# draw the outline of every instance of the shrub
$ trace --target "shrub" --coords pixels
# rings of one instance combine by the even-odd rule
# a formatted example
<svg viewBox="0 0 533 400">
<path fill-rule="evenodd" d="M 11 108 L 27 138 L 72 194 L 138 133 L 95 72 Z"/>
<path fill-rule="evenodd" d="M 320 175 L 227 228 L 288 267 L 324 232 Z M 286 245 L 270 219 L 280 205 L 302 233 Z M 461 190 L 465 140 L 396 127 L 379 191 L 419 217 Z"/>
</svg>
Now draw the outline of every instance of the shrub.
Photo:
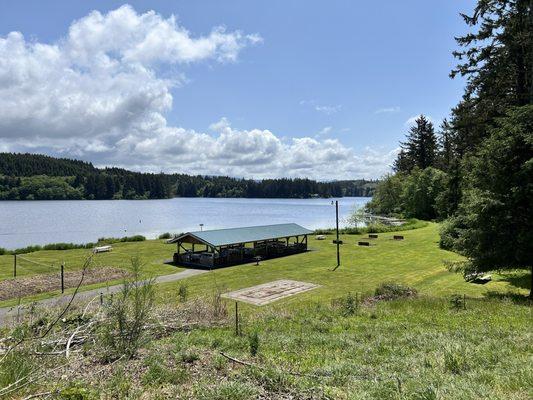
<svg viewBox="0 0 533 400">
<path fill-rule="evenodd" d="M 188 293 L 188 287 L 186 283 L 182 282 L 179 286 L 178 289 L 178 294 L 180 302 L 185 302 L 187 301 Z"/>
<path fill-rule="evenodd" d="M 340 299 L 339 300 L 339 304 L 341 308 L 343 315 L 347 316 L 356 314 L 358 310 L 359 305 L 358 302 L 357 293 L 355 297 L 352 293 L 348 293 L 348 294 Z"/>
<path fill-rule="evenodd" d="M 379 297 L 384 300 L 392 300 L 400 298 L 417 297 L 417 290 L 413 288 L 399 284 L 393 283 L 383 283 L 375 289 L 375 296 Z"/>
<path fill-rule="evenodd" d="M 180 361 L 187 364 L 191 364 L 199 360 L 200 359 L 200 355 L 198 353 L 195 349 L 185 349 L 180 352 L 178 358 L 179 356 Z"/>
<path fill-rule="evenodd" d="M 249 335 L 248 338 L 250 355 L 254 357 L 258 354 L 259 349 L 260 345 L 260 340 L 257 331 L 255 331 Z"/>
<path fill-rule="evenodd" d="M 105 311 L 108 322 L 103 326 L 100 337 L 104 348 L 104 359 L 116 359 L 122 356 L 129 358 L 133 357 L 146 340 L 144 326 L 149 319 L 153 307 L 154 297 L 153 279 L 141 280 L 142 265 L 139 257 L 133 257 L 131 261 L 130 274 L 125 277 L 122 291 L 112 298 L 106 305 Z"/>
<path fill-rule="evenodd" d="M 163 233 L 158 236 L 158 239 L 170 239 L 172 237 L 171 233 L 167 232 Z"/>
</svg>

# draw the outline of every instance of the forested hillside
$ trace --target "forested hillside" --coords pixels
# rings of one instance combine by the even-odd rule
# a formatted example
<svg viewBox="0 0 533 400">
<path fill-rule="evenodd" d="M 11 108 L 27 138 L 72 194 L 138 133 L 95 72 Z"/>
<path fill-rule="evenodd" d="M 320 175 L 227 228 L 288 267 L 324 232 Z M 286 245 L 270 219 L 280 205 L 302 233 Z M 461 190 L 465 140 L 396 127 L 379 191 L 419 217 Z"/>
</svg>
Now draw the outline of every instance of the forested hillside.
<svg viewBox="0 0 533 400">
<path fill-rule="evenodd" d="M 378 186 L 376 194 L 368 207 L 370 211 L 382 214 L 398 214 L 408 217 L 445 220 L 441 233 L 441 246 L 455 250 L 468 257 L 469 261 L 464 267 L 465 274 L 479 271 L 509 268 L 533 268 L 533 96 L 533 3 L 528 0 L 480 0 L 472 16 L 462 15 L 471 32 L 456 39 L 459 47 L 454 54 L 459 63 L 451 73 L 452 78 L 458 75 L 468 78 L 463 98 L 437 130 L 427 117 L 421 115 L 408 133 L 394 166 L 395 173 L 386 177 Z"/>
<path fill-rule="evenodd" d="M 303 198 L 316 197 L 371 196 L 376 185 L 377 181 L 352 180 L 329 182 L 319 182 L 307 179 L 268 179 L 260 181 L 220 176 L 194 176 L 182 174 L 160 174 L 134 172 L 119 168 L 108 168 L 100 169 L 87 162 L 35 154 L 0 153 L 0 200 L 25 200 L 82 199 L 151 199 L 177 197 L 237 197 L 260 198 Z"/>
</svg>

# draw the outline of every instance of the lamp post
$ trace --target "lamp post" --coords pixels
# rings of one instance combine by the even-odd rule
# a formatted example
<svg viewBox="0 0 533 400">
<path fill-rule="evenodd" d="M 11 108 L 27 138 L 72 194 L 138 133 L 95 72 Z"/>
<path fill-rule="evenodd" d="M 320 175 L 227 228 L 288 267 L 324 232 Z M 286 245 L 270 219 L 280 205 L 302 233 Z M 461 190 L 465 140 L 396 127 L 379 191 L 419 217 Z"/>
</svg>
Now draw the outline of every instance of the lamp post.
<svg viewBox="0 0 533 400">
<path fill-rule="evenodd" d="M 338 200 L 335 201 L 336 215 L 336 237 L 337 257 L 337 264 L 336 268 L 338 268 L 340 265 L 340 252 L 339 229 L 339 217 Z"/>
<path fill-rule="evenodd" d="M 203 227 L 204 225 L 205 224 L 201 223 L 198 225 L 200 226 L 200 230 L 203 231 Z"/>
</svg>

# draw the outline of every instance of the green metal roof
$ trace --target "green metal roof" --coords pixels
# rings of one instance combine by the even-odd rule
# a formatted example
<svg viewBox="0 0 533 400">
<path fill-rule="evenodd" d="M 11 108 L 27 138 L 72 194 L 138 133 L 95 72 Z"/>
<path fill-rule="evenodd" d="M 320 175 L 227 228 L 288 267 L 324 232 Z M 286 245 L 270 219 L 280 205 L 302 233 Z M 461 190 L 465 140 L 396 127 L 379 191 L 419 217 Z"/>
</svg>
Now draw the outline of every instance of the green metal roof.
<svg viewBox="0 0 533 400">
<path fill-rule="evenodd" d="M 170 241 L 172 243 L 180 241 L 188 236 L 192 236 L 207 244 L 217 247 L 227 245 L 245 243 L 280 238 L 311 234 L 314 232 L 294 223 L 282 224 L 222 229 L 198 231 L 186 233 Z"/>
</svg>

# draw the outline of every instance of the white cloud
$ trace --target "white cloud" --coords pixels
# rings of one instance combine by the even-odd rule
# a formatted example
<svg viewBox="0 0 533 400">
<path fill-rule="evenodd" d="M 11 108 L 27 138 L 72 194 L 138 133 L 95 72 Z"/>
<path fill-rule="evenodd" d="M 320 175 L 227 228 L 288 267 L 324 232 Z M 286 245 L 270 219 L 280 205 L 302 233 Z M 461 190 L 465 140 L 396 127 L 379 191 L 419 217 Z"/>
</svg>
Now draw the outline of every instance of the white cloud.
<svg viewBox="0 0 533 400">
<path fill-rule="evenodd" d="M 318 137 L 327 135 L 331 133 L 333 128 L 330 126 L 326 126 L 319 131 L 316 136 Z"/>
<path fill-rule="evenodd" d="M 331 115 L 336 113 L 340 111 L 342 109 L 342 105 L 326 105 L 318 103 L 316 100 L 302 100 L 298 103 L 303 106 L 311 106 L 315 111 L 323 113 L 327 115 Z"/>
<path fill-rule="evenodd" d="M 123 6 L 106 14 L 95 11 L 71 24 L 66 36 L 54 43 L 28 42 L 20 32 L 12 32 L 0 39 L 0 150 L 36 152 L 87 159 L 98 165 L 113 165 L 138 170 L 215 174 L 252 177 L 306 176 L 319 179 L 335 179 L 379 176 L 387 170 L 394 157 L 388 152 L 378 152 L 367 149 L 358 154 L 337 140 L 306 137 L 283 140 L 269 129 L 234 129 L 226 118 L 212 124 L 209 133 L 168 125 L 165 115 L 172 107 L 172 89 L 187 82 L 179 71 L 172 77 L 161 77 L 161 66 L 175 66 L 203 62 L 229 63 L 237 60 L 243 49 L 262 41 L 260 36 L 216 27 L 206 36 L 194 36 L 172 17 L 165 18 L 154 12 L 139 14 L 131 6 Z M 310 106 L 320 112 L 335 113 L 341 106 L 326 106 L 313 102 Z M 326 127 L 321 131 L 325 136 L 332 128 Z"/>
<path fill-rule="evenodd" d="M 332 106 L 330 105 L 317 105 L 314 107 L 316 111 L 321 112 L 325 114 L 329 115 L 339 112 L 342 107 L 339 105 Z"/>
<path fill-rule="evenodd" d="M 378 109 L 374 112 L 375 114 L 392 113 L 396 113 L 400 111 L 400 107 L 398 106 L 395 106 L 391 107 L 386 107 Z"/>
</svg>

